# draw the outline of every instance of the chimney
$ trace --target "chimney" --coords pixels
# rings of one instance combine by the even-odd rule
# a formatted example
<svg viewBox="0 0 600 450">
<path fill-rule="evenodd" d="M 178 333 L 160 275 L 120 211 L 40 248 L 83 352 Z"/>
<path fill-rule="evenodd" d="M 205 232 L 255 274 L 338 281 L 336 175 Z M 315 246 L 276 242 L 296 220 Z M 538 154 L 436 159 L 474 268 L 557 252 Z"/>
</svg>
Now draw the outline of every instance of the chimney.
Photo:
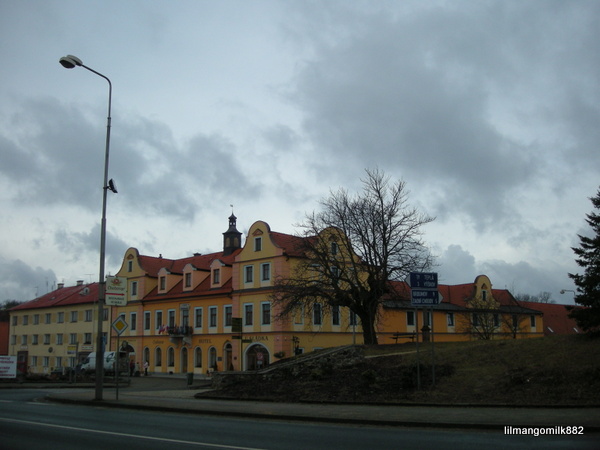
<svg viewBox="0 0 600 450">
<path fill-rule="evenodd" d="M 62 289 L 64 287 L 64 283 L 57 283 L 57 290 L 60 289 Z"/>
<path fill-rule="evenodd" d="M 77 280 L 77 286 L 82 286 L 84 282 L 84 280 Z"/>
</svg>

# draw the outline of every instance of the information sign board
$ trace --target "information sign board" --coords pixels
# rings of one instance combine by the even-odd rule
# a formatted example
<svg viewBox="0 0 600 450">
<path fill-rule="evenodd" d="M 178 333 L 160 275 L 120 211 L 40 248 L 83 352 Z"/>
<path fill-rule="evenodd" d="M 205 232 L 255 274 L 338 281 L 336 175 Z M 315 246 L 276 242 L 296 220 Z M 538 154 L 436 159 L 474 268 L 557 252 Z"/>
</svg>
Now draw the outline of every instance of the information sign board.
<svg viewBox="0 0 600 450">
<path fill-rule="evenodd" d="M 127 302 L 127 278 L 123 277 L 119 277 L 109 276 L 106 280 L 105 304 L 111 306 L 126 306 Z"/>
</svg>

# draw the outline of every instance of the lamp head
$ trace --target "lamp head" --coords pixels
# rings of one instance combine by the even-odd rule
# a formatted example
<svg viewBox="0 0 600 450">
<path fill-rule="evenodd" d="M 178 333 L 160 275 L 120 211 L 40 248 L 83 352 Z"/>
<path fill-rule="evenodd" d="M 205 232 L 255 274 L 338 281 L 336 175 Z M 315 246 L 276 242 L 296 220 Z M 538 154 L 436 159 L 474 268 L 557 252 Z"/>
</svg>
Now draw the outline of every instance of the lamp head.
<svg viewBox="0 0 600 450">
<path fill-rule="evenodd" d="M 64 67 L 68 69 L 71 69 L 77 66 L 81 66 L 83 65 L 81 60 L 75 56 L 71 55 L 67 55 L 67 56 L 60 58 L 59 63 Z"/>
</svg>

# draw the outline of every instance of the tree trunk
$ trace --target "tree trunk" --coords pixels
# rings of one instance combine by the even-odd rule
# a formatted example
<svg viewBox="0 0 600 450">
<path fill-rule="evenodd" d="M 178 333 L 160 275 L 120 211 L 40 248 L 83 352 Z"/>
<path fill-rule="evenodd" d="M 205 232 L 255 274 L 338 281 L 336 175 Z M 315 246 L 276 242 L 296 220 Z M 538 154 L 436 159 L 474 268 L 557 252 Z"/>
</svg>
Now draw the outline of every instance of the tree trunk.
<svg viewBox="0 0 600 450">
<path fill-rule="evenodd" d="M 359 315 L 361 321 L 363 332 L 363 339 L 365 345 L 378 345 L 377 334 L 375 328 L 374 322 L 375 317 L 370 316 L 368 313 L 364 315 Z"/>
</svg>

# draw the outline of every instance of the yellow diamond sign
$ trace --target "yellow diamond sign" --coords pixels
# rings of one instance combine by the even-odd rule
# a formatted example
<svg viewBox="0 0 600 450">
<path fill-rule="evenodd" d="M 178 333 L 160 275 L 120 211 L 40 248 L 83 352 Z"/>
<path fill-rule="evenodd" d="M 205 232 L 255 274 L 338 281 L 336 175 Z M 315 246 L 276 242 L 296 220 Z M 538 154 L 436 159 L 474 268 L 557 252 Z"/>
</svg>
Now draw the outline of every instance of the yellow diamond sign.
<svg viewBox="0 0 600 450">
<path fill-rule="evenodd" d="M 127 329 L 128 325 L 124 318 L 120 315 L 112 324 L 112 328 L 116 331 L 119 336 Z"/>
</svg>

